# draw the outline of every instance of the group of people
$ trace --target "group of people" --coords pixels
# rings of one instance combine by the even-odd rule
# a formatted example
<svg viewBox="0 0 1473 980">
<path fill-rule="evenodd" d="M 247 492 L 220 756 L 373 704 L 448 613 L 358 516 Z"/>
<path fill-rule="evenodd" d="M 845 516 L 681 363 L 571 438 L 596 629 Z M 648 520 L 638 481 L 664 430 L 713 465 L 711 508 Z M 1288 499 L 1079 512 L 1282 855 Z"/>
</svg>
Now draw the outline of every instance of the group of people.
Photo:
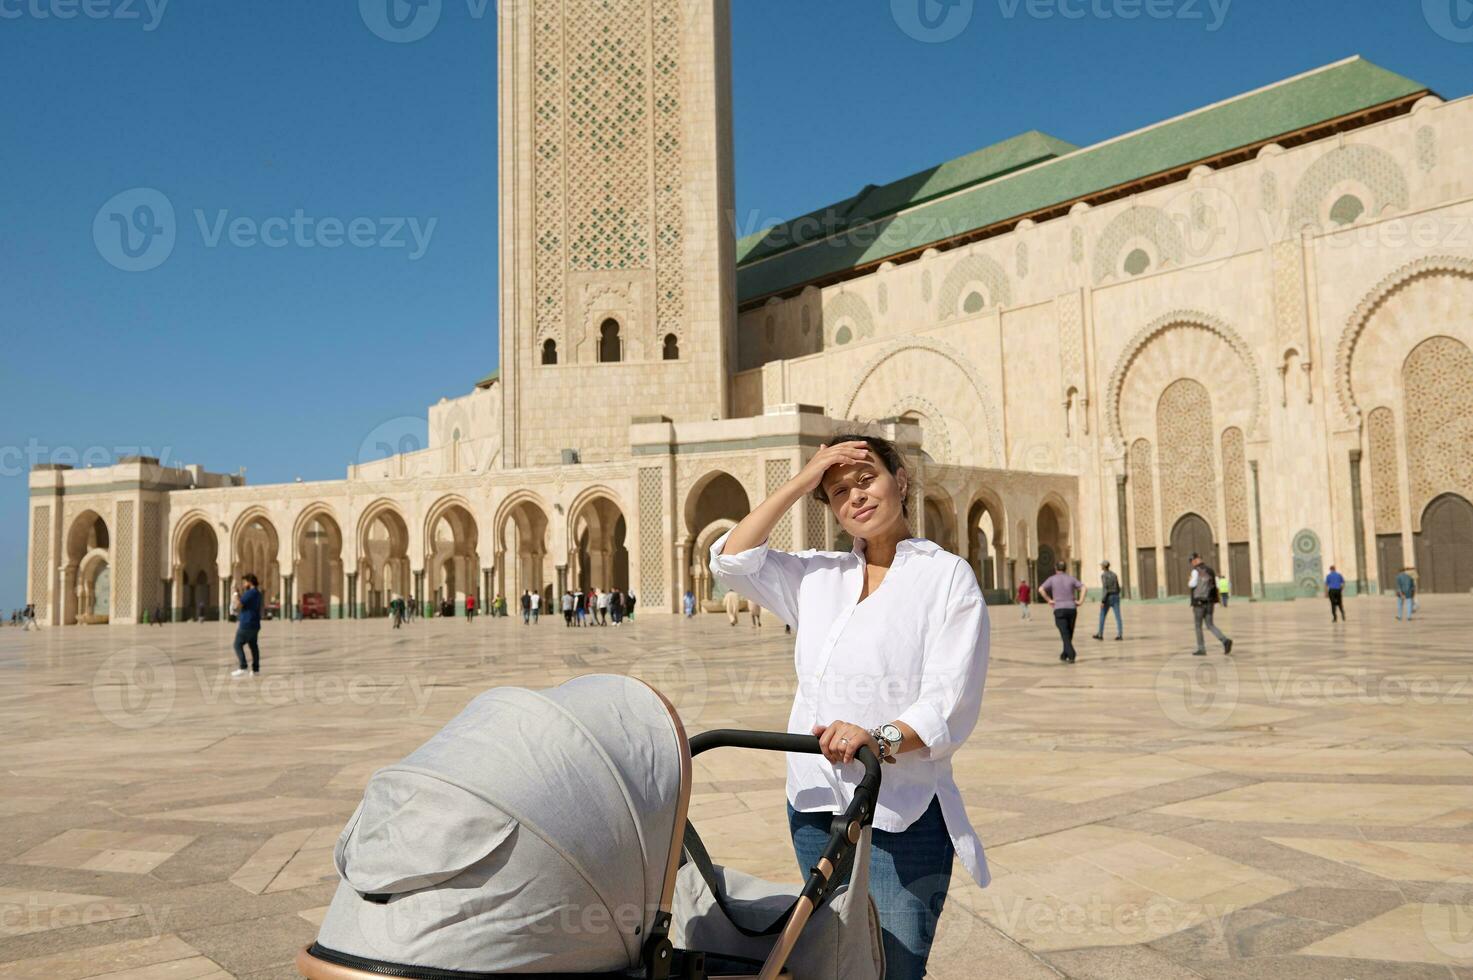
<svg viewBox="0 0 1473 980">
<path fill-rule="evenodd" d="M 626 618 L 632 620 L 637 599 L 634 593 L 615 588 L 608 590 L 589 588 L 576 591 L 566 589 L 561 599 L 561 610 L 567 627 L 607 626 L 611 620 L 618 627 Z M 526 621 L 526 598 L 524 594 L 524 621 Z"/>
<path fill-rule="evenodd" d="M 33 604 L 28 604 L 20 609 L 13 609 L 9 622 L 11 626 L 18 626 L 28 630 L 39 629 Z"/>
<path fill-rule="evenodd" d="M 1196 636 L 1195 656 L 1206 656 L 1204 630 L 1212 633 L 1222 645 L 1224 654 L 1231 654 L 1233 640 L 1222 633 L 1213 620 L 1214 609 L 1219 603 L 1226 606 L 1228 593 L 1216 571 L 1207 564 L 1197 552 L 1190 556 L 1191 570 L 1187 585 Z M 1068 572 L 1066 563 L 1058 561 L 1052 575 L 1039 586 L 1039 594 L 1053 609 L 1055 624 L 1063 641 L 1059 661 L 1069 664 L 1077 662 L 1077 651 L 1073 643 L 1079 605 L 1084 599 L 1086 588 L 1083 582 Z M 1113 640 L 1124 640 L 1121 609 L 1122 589 L 1119 577 L 1111 568 L 1109 561 L 1101 561 L 1101 597 L 1098 626 L 1091 638 L 1103 641 L 1108 616 L 1113 612 L 1116 630 Z M 1019 585 L 1017 597 L 1022 609 L 1022 620 L 1030 619 L 1030 605 L 1034 594 L 1025 580 Z"/>
</svg>

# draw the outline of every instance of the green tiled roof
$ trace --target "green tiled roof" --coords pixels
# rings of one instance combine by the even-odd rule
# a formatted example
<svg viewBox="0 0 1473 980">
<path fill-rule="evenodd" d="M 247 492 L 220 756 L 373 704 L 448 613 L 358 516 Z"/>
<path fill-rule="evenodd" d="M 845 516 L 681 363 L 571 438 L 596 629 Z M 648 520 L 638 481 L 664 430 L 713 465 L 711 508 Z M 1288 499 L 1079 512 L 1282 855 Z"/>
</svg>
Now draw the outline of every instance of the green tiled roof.
<svg viewBox="0 0 1473 980">
<path fill-rule="evenodd" d="M 1116 139 L 1078 150 L 1040 133 L 1028 133 L 885 187 L 869 188 L 854 197 L 806 217 L 828 218 L 832 223 L 794 243 L 786 230 L 794 221 L 741 241 L 738 248 L 738 298 L 745 302 L 1036 211 L 1249 146 L 1335 118 L 1427 91 L 1426 86 L 1355 57 Z M 1030 151 L 1042 154 L 1029 162 Z"/>
</svg>

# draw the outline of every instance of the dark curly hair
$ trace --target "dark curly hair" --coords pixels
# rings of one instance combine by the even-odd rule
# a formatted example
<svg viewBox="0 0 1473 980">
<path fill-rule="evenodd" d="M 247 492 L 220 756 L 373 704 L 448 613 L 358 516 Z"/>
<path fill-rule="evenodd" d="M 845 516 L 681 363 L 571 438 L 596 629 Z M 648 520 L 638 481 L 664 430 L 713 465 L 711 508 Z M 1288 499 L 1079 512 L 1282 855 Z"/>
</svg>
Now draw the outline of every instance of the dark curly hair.
<svg viewBox="0 0 1473 980">
<path fill-rule="evenodd" d="M 904 458 L 892 442 L 879 436 L 856 434 L 838 434 L 828 440 L 826 445 L 831 446 L 847 442 L 864 442 L 873 454 L 883 465 L 891 475 L 897 476 L 903 470 L 909 473 L 909 468 Z M 814 490 L 812 496 L 816 500 L 828 506 L 829 501 L 821 480 L 819 486 Z M 908 494 L 902 497 L 902 516 L 908 520 Z"/>
</svg>

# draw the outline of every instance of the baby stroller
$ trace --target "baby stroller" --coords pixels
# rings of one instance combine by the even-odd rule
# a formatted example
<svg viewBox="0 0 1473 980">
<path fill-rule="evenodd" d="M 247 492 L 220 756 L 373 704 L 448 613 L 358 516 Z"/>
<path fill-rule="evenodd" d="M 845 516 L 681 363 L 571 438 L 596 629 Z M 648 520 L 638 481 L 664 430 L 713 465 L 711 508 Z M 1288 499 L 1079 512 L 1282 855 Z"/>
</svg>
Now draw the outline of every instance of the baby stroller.
<svg viewBox="0 0 1473 980">
<path fill-rule="evenodd" d="M 866 890 L 871 824 L 880 783 L 880 761 L 867 748 L 859 755 L 865 771 L 845 812 L 836 814 L 827 848 L 799 893 L 712 864 L 688 819 L 693 755 L 720 747 L 818 753 L 815 737 L 761 732 L 711 731 L 689 740 L 671 702 L 640 680 L 592 674 L 543 691 L 504 687 L 487 691 L 404 761 L 376 772 L 334 849 L 341 881 L 315 942 L 297 955 L 296 969 L 310 980 L 509 980 L 736 980 L 743 978 L 810 980 L 881 980 L 884 968 L 877 917 Z"/>
</svg>

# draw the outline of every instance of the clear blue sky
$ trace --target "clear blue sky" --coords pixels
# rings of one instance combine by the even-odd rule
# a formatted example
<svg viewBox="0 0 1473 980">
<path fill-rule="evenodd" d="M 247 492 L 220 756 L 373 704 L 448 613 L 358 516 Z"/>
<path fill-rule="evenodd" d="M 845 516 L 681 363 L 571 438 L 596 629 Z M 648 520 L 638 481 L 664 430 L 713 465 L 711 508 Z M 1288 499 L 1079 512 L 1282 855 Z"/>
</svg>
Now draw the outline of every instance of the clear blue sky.
<svg viewBox="0 0 1473 980">
<path fill-rule="evenodd" d="M 247 466 L 250 483 L 340 478 L 368 434 L 388 420 L 418 416 L 441 395 L 462 393 L 497 363 L 495 20 L 484 0 L 444 0 L 436 29 L 412 44 L 377 37 L 356 1 L 0 0 L 0 162 L 0 608 L 24 601 L 27 464 L 35 451 L 93 452 L 96 460 L 137 447 L 224 472 Z M 925 29 L 912 0 L 733 0 L 737 206 L 743 222 L 785 218 L 1033 127 L 1085 145 L 1356 53 L 1423 82 L 1449 98 L 1468 94 L 1473 55 L 1473 6 L 1466 0 L 958 0 L 925 0 L 938 27 Z M 149 272 L 120 272 L 94 242 L 94 217 L 113 196 L 139 186 L 160 191 L 176 209 L 178 236 L 166 261 Z M 340 232 L 317 221 L 361 219 L 359 240 L 378 243 L 400 218 L 418 220 L 424 254 L 406 225 L 399 247 L 322 246 Z M 229 232 L 209 244 L 221 216 L 250 219 L 284 247 L 231 245 Z M 261 224 L 299 211 L 312 221 L 318 247 L 301 247 L 292 229 Z"/>
</svg>

